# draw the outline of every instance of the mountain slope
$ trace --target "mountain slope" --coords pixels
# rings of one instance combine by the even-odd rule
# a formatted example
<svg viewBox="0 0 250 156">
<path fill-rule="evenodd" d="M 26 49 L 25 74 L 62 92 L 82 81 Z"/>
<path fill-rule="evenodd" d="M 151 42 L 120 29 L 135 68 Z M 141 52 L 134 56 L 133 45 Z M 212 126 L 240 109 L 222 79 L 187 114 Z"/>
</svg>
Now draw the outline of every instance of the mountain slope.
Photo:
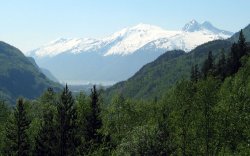
<svg viewBox="0 0 250 156">
<path fill-rule="evenodd" d="M 27 57 L 36 68 L 41 72 L 50 80 L 54 82 L 59 82 L 57 78 L 48 70 L 44 68 L 40 68 L 36 63 L 34 58 L 30 57 Z"/>
<path fill-rule="evenodd" d="M 60 89 L 60 85 L 53 82 L 46 78 L 46 76 L 39 71 L 30 61 L 29 59 L 25 57 L 21 51 L 14 47 L 10 45 L 0 41 L 0 60 L 1 64 L 0 69 L 0 90 L 1 98 L 7 100 L 8 100 L 13 103 L 17 97 L 22 96 L 26 98 L 31 98 L 29 99 L 35 98 L 40 95 L 43 91 L 49 87 L 52 87 L 56 89 L 56 90 Z"/>
<path fill-rule="evenodd" d="M 189 79 L 190 76 L 191 66 L 197 63 L 201 66 L 206 58 L 209 51 L 212 51 L 215 58 L 218 58 L 220 52 L 223 47 L 227 54 L 230 50 L 232 43 L 235 42 L 239 35 L 237 33 L 227 40 L 218 40 L 209 42 L 201 45 L 196 48 L 189 53 L 183 54 L 176 57 L 167 57 L 168 53 L 172 55 L 173 51 L 169 51 L 159 57 L 154 61 L 146 65 L 142 68 L 133 76 L 126 81 L 120 82 L 111 87 L 106 90 L 106 95 L 109 97 L 115 94 L 120 93 L 127 97 L 136 98 L 152 98 L 161 96 L 161 93 L 164 92 L 173 86 L 178 80 L 183 79 Z M 250 25 L 243 29 L 244 34 L 247 42 L 250 42 Z"/>
<path fill-rule="evenodd" d="M 248 25 L 243 29 L 243 33 L 246 39 L 246 41 L 250 41 L 250 24 Z M 230 38 L 228 39 L 232 42 L 237 42 L 239 37 L 239 32 L 236 32 L 238 33 L 234 33 L 236 34 L 234 35 Z"/>
<path fill-rule="evenodd" d="M 183 79 L 188 79 L 190 74 L 191 66 L 196 63 L 200 64 L 204 61 L 207 56 L 208 51 L 212 50 L 215 55 L 219 55 L 218 54 L 222 48 L 230 49 L 231 43 L 229 41 L 218 40 L 216 41 L 212 41 L 208 43 L 202 45 L 196 48 L 189 53 L 185 53 L 176 57 L 169 58 L 168 55 L 178 52 L 181 53 L 180 51 L 169 51 L 162 55 L 154 61 L 146 65 L 133 76 L 129 80 L 118 83 L 106 90 L 106 93 L 108 97 L 114 94 L 119 93 L 123 94 L 125 97 L 138 98 L 150 98 L 157 97 L 161 96 L 161 93 L 165 91 L 175 84 L 178 80 Z"/>
<path fill-rule="evenodd" d="M 193 28 L 192 21 L 187 24 L 190 29 L 185 29 L 177 31 L 169 31 L 156 26 L 144 24 L 140 24 L 133 27 L 123 29 L 107 37 L 100 39 L 87 38 L 81 39 L 59 39 L 32 51 L 28 53 L 28 55 L 34 57 L 39 66 L 49 70 L 61 81 L 72 83 L 100 83 L 107 84 L 124 80 L 130 77 L 145 64 L 154 60 L 166 51 L 178 49 L 188 52 L 199 45 L 206 42 L 218 39 L 224 39 L 230 37 L 232 33 L 222 30 L 216 28 L 207 22 L 200 24 L 195 21 L 199 25 Z"/>
</svg>

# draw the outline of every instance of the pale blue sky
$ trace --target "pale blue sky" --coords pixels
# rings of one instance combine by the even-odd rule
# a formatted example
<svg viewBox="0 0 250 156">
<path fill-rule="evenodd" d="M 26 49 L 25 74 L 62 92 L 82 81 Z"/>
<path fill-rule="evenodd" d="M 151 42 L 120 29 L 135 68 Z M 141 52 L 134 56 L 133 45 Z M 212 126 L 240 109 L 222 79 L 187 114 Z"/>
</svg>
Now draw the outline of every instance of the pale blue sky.
<svg viewBox="0 0 250 156">
<path fill-rule="evenodd" d="M 219 28 L 235 32 L 244 27 L 250 23 L 250 0 L 0 0 L 0 40 L 10 43 L 24 51 L 30 50 L 57 38 L 62 37 L 101 37 L 106 36 L 125 27 L 132 26 L 141 23 L 157 25 L 163 28 L 173 30 L 178 30 L 182 28 L 184 24 L 195 18 L 198 22 L 209 21 Z"/>
</svg>

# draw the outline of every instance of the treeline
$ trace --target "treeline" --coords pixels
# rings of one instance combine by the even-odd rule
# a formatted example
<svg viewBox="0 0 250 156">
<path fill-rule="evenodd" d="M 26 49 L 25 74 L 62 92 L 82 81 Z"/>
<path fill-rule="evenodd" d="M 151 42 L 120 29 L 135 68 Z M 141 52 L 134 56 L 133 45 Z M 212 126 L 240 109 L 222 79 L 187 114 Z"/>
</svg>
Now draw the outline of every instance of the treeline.
<svg viewBox="0 0 250 156">
<path fill-rule="evenodd" d="M 216 61 L 211 52 L 209 52 L 208 56 L 202 67 L 194 65 L 191 71 L 191 80 L 183 80 L 178 83 L 160 99 L 155 98 L 150 101 L 136 100 L 128 99 L 119 94 L 115 95 L 110 103 L 105 102 L 103 97 L 102 90 L 97 90 L 94 85 L 89 96 L 81 93 L 74 98 L 66 85 L 62 93 L 55 93 L 52 89 L 48 89 L 38 100 L 31 101 L 19 99 L 15 108 L 13 109 L 8 108 L 4 103 L 0 103 L 1 110 L 0 115 L 0 128 L 1 132 L 0 136 L 1 142 L 0 146 L 2 155 L 77 155 L 196 155 L 204 155 L 208 156 L 217 155 L 250 155 L 250 59 L 243 33 L 241 32 L 238 42 L 232 45 L 230 53 L 226 57 L 222 49 L 221 57 Z"/>
</svg>

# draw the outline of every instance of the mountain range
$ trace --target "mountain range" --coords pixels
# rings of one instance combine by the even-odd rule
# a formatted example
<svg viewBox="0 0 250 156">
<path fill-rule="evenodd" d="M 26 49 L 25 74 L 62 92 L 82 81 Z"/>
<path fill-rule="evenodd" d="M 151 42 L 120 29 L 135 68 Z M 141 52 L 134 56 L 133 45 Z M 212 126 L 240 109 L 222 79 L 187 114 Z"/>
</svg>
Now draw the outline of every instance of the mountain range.
<svg viewBox="0 0 250 156">
<path fill-rule="evenodd" d="M 101 39 L 87 38 L 79 38 L 67 39 L 61 38 L 51 42 L 34 50 L 27 52 L 28 56 L 34 57 L 39 66 L 50 70 L 54 74 L 56 78 L 63 82 L 68 82 L 72 84 L 97 83 L 108 84 L 128 79 L 145 64 L 154 60 L 166 51 L 179 49 L 187 52 L 204 43 L 215 40 L 222 39 L 226 39 L 232 36 L 232 32 L 221 30 L 215 27 L 209 22 L 205 22 L 201 24 L 194 20 L 192 20 L 186 24 L 182 29 L 177 31 L 167 30 L 156 26 L 145 24 L 139 24 L 135 26 L 123 29 L 107 37 Z"/>
</svg>

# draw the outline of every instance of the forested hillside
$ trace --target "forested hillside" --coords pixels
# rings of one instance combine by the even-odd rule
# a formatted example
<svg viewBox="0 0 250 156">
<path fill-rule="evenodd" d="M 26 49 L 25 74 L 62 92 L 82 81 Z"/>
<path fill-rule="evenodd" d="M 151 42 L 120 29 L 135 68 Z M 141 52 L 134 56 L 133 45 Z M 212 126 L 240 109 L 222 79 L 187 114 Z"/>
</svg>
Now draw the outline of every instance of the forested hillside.
<svg viewBox="0 0 250 156">
<path fill-rule="evenodd" d="M 16 99 L 20 96 L 27 98 L 37 98 L 44 91 L 49 87 L 56 88 L 54 89 L 58 90 L 62 87 L 60 85 L 49 80 L 44 74 L 40 72 L 38 68 L 33 65 L 28 58 L 25 57 L 21 51 L 14 47 L 10 45 L 0 41 L 0 60 L 1 64 L 0 69 L 0 96 L 1 100 L 6 100 L 11 103 L 15 103 Z"/>
<path fill-rule="evenodd" d="M 216 61 L 218 61 L 219 56 L 222 50 L 225 54 L 227 56 L 230 51 L 230 48 L 233 42 L 237 42 L 239 37 L 239 33 L 237 33 L 227 40 L 222 40 L 212 41 L 201 45 L 196 48 L 190 52 L 184 55 L 180 55 L 176 54 L 176 57 L 168 57 L 167 53 L 171 53 L 168 55 L 172 55 L 173 51 L 167 52 L 151 63 L 147 64 L 140 70 L 136 74 L 126 81 L 120 82 L 113 86 L 109 88 L 106 92 L 107 96 L 110 96 L 115 93 L 120 93 L 127 97 L 139 99 L 142 98 L 146 98 L 151 99 L 155 97 L 159 98 L 165 90 L 169 89 L 178 81 L 182 79 L 187 79 L 190 75 L 191 67 L 197 64 L 199 68 L 200 68 L 206 57 L 209 51 L 212 51 Z M 250 42 L 250 25 L 243 29 L 243 33 L 246 34 L 245 36 L 247 42 Z"/>
<path fill-rule="evenodd" d="M 190 76 L 189 80 L 181 80 L 170 89 L 166 90 L 160 99 L 154 98 L 150 100 L 138 100 L 125 98 L 122 94 L 114 94 L 110 103 L 105 103 L 103 91 L 98 91 L 94 85 L 89 96 L 81 93 L 74 98 L 66 85 L 62 93 L 55 93 L 52 89 L 48 89 L 40 98 L 32 101 L 19 99 L 14 110 L 7 107 L 5 103 L 1 103 L 0 122 L 0 150 L 2 155 L 118 155 L 204 155 L 208 156 L 217 155 L 250 155 L 250 104 L 250 50 L 246 43 L 243 33 L 241 31 L 237 43 L 232 44 L 227 57 L 222 50 L 216 62 L 213 51 L 209 51 L 199 69 L 195 63 L 190 70 Z M 176 51 L 181 57 L 185 56 L 182 51 Z M 165 54 L 168 58 L 177 56 Z"/>
</svg>

